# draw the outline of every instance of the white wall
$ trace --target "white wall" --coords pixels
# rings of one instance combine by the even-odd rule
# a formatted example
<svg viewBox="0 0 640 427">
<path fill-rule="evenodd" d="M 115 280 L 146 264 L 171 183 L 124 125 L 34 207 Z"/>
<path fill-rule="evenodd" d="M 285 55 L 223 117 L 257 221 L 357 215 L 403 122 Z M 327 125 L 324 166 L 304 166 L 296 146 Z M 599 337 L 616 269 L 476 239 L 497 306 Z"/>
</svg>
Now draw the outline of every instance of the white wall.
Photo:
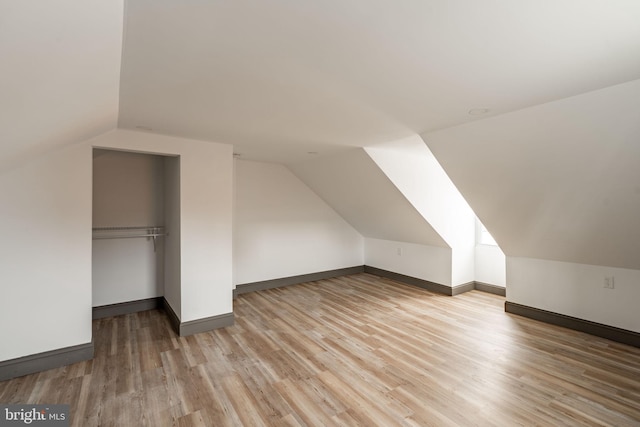
<svg viewBox="0 0 640 427">
<path fill-rule="evenodd" d="M 466 244 L 461 246 L 452 248 L 452 286 L 458 286 L 456 285 L 466 284 L 475 280 L 475 244 L 470 245 Z"/>
<path fill-rule="evenodd" d="M 92 154 L 89 145 L 74 145 L 39 158 L 5 173 L 0 173 L 0 288 L 1 292 L 0 305 L 0 361 L 28 355 L 91 342 L 91 172 Z"/>
<path fill-rule="evenodd" d="M 183 322 L 232 312 L 232 232 L 232 146 L 128 131 L 116 130 L 79 144 L 62 149 L 0 174 L 0 236 L 0 264 L 2 297 L 0 301 L 0 323 L 13 328 L 0 328 L 0 361 L 91 342 L 92 292 L 91 280 L 92 212 L 92 147 L 108 148 L 180 156 L 180 214 L 181 284 L 180 305 L 174 308 Z"/>
<path fill-rule="evenodd" d="M 164 162 L 163 157 L 110 150 L 95 150 L 93 164 L 93 227 L 164 226 Z M 152 239 L 138 238 L 93 240 L 92 269 L 93 306 L 98 306 L 162 296 L 164 292 L 164 238 L 158 238 L 155 247 Z"/>
<path fill-rule="evenodd" d="M 501 249 L 497 246 L 492 245 L 478 244 L 475 248 L 475 280 L 481 282 L 493 285 L 506 287 L 506 258 Z"/>
<path fill-rule="evenodd" d="M 88 141 L 90 145 L 100 148 L 107 148 L 173 156 L 180 156 L 180 281 L 180 308 L 173 307 L 183 323 L 189 321 L 232 312 L 232 219 L 233 163 L 232 146 L 223 144 L 165 136 L 142 132 L 115 130 Z"/>
<path fill-rule="evenodd" d="M 636 270 L 527 258 L 507 257 L 507 265 L 508 301 L 616 327 L 640 333 L 640 319 L 638 305 L 640 298 L 640 271 Z M 614 277 L 614 289 L 604 289 L 605 277 Z"/>
<path fill-rule="evenodd" d="M 451 249 L 439 247 L 403 242 L 365 238 L 365 265 L 445 285 L 451 286 L 452 271 Z"/>
<path fill-rule="evenodd" d="M 180 193 L 180 157 L 175 156 L 173 157 L 164 157 L 165 187 L 164 201 L 165 203 L 164 210 L 165 224 L 167 235 L 164 239 L 164 251 L 165 255 L 164 264 L 165 269 L 164 274 L 164 297 L 171 306 L 179 319 L 181 315 L 181 250 L 180 252 L 181 232 L 180 227 L 181 221 L 180 214 L 181 210 Z"/>
<path fill-rule="evenodd" d="M 93 240 L 92 251 L 92 303 L 93 307 L 157 297 L 164 294 L 163 252 L 162 243 L 158 242 L 157 249 L 154 253 L 153 242 L 140 238 L 129 238 L 125 239 Z"/>
<path fill-rule="evenodd" d="M 378 239 L 409 242 L 423 245 L 447 247 L 447 243 L 442 238 L 390 180 L 379 167 L 363 149 L 355 149 L 333 155 L 321 156 L 289 166 L 293 173 L 325 201 L 363 236 Z"/>
<path fill-rule="evenodd" d="M 640 270 L 640 228 L 637 221 L 640 207 L 640 146 L 637 139 L 640 132 L 640 79 L 626 83 L 428 133 L 422 135 L 426 142 L 507 256 L 507 299 L 514 302 L 627 329 L 639 330 L 631 314 L 636 312 L 640 283 L 632 272 Z M 604 277 L 610 271 L 621 272 L 620 288 L 613 291 L 602 288 Z"/>
<path fill-rule="evenodd" d="M 162 156 L 158 156 L 121 151 L 107 150 L 95 150 L 93 164 L 93 223 L 95 227 L 134 226 L 161 225 L 164 221 L 164 160 Z"/>
<path fill-rule="evenodd" d="M 474 281 L 475 214 L 464 199 L 419 135 L 415 135 L 407 138 L 364 148 L 367 153 L 406 198 L 428 222 L 452 249 L 452 278 L 446 281 L 454 286 Z"/>
<path fill-rule="evenodd" d="M 424 140 L 506 254 L 512 256 L 632 269 L 640 269 L 640 228 L 638 224 L 640 201 L 640 80 L 634 81 L 441 130 L 423 135 Z"/>
<path fill-rule="evenodd" d="M 235 160 L 235 197 L 234 274 L 236 283 L 240 284 L 363 265 L 363 237 L 288 169 L 282 165 L 248 161 Z"/>
</svg>

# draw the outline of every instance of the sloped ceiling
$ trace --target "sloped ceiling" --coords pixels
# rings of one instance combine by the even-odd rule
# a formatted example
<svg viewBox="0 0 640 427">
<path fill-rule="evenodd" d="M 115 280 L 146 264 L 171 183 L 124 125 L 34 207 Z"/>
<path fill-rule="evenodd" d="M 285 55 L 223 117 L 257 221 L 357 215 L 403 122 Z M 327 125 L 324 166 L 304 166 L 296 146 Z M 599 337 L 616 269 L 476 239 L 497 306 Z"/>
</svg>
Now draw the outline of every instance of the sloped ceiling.
<svg viewBox="0 0 640 427">
<path fill-rule="evenodd" d="M 119 125 L 126 128 L 151 129 L 155 132 L 232 143 L 245 158 L 289 163 L 302 159 L 308 151 L 333 152 L 345 146 L 364 146 L 468 122 L 478 117 L 467 114 L 473 108 L 488 108 L 491 114 L 499 114 L 640 78 L 640 3 L 636 0 L 579 0 L 531 1 L 407 0 L 379 2 L 364 0 L 332 1 L 211 1 L 127 0 Z"/>
<path fill-rule="evenodd" d="M 0 2 L 0 171 L 30 157 L 62 145 L 80 141 L 114 128 L 117 124 L 119 79 L 123 24 L 123 0 L 62 0 L 58 1 L 9 0 Z"/>
<path fill-rule="evenodd" d="M 323 156 L 319 158 L 299 163 L 290 167 L 301 180 L 323 199 L 360 233 L 365 237 L 444 247 L 449 247 L 446 243 L 417 210 L 402 194 L 363 149 L 356 148 L 336 155 Z"/>
<path fill-rule="evenodd" d="M 55 2 L 7 0 L 0 3 L 0 171 L 30 156 L 119 127 L 234 144 L 245 159 L 281 162 L 296 167 L 317 152 L 322 156 L 342 151 L 348 160 L 350 149 L 420 134 L 507 254 L 639 268 L 638 208 L 637 183 L 638 136 L 637 82 L 640 77 L 640 1 L 569 0 L 516 2 L 499 0 L 291 1 L 60 0 Z M 343 197 L 342 187 L 360 177 L 353 173 L 334 183 L 336 196 L 324 195 L 326 200 Z M 417 240 L 441 244 L 429 230 Z M 470 109 L 489 109 L 483 116 L 469 115 Z M 372 231 L 374 226 L 363 223 L 358 228 Z M 398 237 L 407 231 L 396 230 L 387 234 Z"/>
<path fill-rule="evenodd" d="M 631 82 L 472 123 L 424 134 L 423 138 L 474 210 L 507 255 L 636 269 L 640 269 L 640 80 Z"/>
</svg>

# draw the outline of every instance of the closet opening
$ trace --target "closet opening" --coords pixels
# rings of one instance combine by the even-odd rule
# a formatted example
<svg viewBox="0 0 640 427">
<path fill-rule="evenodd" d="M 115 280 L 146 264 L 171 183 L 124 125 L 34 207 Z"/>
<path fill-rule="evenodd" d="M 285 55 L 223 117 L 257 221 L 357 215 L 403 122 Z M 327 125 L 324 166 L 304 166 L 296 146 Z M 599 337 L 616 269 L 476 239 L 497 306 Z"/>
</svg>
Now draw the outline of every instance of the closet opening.
<svg viewBox="0 0 640 427">
<path fill-rule="evenodd" d="M 180 301 L 180 259 L 179 176 L 180 158 L 135 152 L 93 148 L 92 297 L 93 319 L 122 315 L 162 307 L 166 304 L 179 307 Z"/>
</svg>

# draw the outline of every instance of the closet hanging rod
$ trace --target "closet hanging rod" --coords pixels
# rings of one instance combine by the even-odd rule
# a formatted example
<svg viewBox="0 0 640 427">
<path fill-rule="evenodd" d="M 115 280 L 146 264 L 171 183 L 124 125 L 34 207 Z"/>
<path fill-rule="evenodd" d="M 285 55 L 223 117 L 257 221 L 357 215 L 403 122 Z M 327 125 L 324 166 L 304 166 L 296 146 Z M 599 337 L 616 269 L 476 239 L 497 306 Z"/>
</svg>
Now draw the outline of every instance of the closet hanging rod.
<svg viewBox="0 0 640 427">
<path fill-rule="evenodd" d="M 136 230 L 141 230 L 156 229 L 160 230 L 166 228 L 163 226 L 111 226 L 109 227 L 96 227 L 92 228 L 92 231 L 115 231 Z"/>
<path fill-rule="evenodd" d="M 149 233 L 147 234 L 142 234 L 120 235 L 113 235 L 95 236 L 94 235 L 93 240 L 105 239 L 110 239 L 131 238 L 147 238 L 154 237 L 152 238 L 166 236 L 169 234 L 163 233 Z"/>
<path fill-rule="evenodd" d="M 152 239 L 154 251 L 155 252 L 157 248 L 157 238 L 160 237 L 168 236 L 168 233 L 164 232 L 165 228 L 164 226 L 126 226 L 124 227 L 96 227 L 92 228 L 93 234 L 92 239 L 95 240 L 118 239 L 143 238 Z"/>
</svg>

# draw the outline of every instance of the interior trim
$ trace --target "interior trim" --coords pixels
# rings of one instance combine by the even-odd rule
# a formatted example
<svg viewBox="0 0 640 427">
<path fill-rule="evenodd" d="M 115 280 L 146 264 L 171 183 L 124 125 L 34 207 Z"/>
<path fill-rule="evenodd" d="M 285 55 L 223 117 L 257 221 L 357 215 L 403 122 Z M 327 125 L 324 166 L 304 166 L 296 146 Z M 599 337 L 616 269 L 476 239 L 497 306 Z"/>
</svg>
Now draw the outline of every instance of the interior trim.
<svg viewBox="0 0 640 427">
<path fill-rule="evenodd" d="M 391 279 L 402 283 L 419 287 L 432 292 L 452 296 L 453 294 L 453 289 L 452 287 L 429 281 L 385 270 L 370 266 L 364 265 L 364 272 Z"/>
<path fill-rule="evenodd" d="M 301 275 L 287 277 L 237 285 L 234 291 L 234 299 L 238 295 L 250 292 L 276 288 L 314 281 L 365 272 L 365 266 L 355 266 L 351 267 L 338 269 Z"/>
<path fill-rule="evenodd" d="M 476 282 L 472 281 L 467 283 L 451 287 L 451 296 L 455 296 L 463 293 L 471 291 L 475 289 L 475 283 Z"/>
<path fill-rule="evenodd" d="M 234 312 L 223 314 L 195 320 L 180 323 L 179 335 L 182 337 L 196 334 L 234 325 Z"/>
<path fill-rule="evenodd" d="M 165 298 L 162 298 L 162 306 L 164 310 L 169 318 L 172 328 L 176 334 L 182 337 L 226 327 L 234 325 L 234 313 L 232 312 L 186 322 L 181 322 L 181 321 L 169 303 Z"/>
<path fill-rule="evenodd" d="M 326 271 L 263 281 L 237 285 L 233 292 L 234 299 L 241 294 L 303 283 L 364 272 L 391 279 L 402 283 L 419 287 L 429 291 L 450 296 L 458 295 L 475 289 L 481 291 L 503 296 L 505 296 L 506 292 L 504 287 L 473 281 L 453 287 L 397 273 L 371 266 L 364 265 L 340 269 Z"/>
<path fill-rule="evenodd" d="M 506 312 L 550 324 L 586 333 L 613 341 L 629 345 L 636 347 L 640 347 L 640 333 L 598 323 L 553 312 L 548 311 L 507 301 L 505 301 L 505 310 Z"/>
<path fill-rule="evenodd" d="M 92 312 L 92 320 L 134 313 L 158 308 L 162 308 L 162 297 L 154 297 L 156 298 L 151 298 L 106 305 L 93 307 Z"/>
<path fill-rule="evenodd" d="M 474 281 L 474 288 L 480 291 L 497 295 L 505 297 L 506 295 L 506 288 L 502 286 L 499 286 L 486 283 L 477 281 Z"/>
<path fill-rule="evenodd" d="M 8 380 L 14 378 L 47 370 L 57 368 L 79 362 L 92 359 L 94 355 L 94 345 L 92 341 L 88 343 L 72 346 L 40 353 L 0 362 L 0 381 Z"/>
<path fill-rule="evenodd" d="M 171 324 L 172 328 L 177 335 L 180 335 L 180 320 L 179 318 L 169 303 L 166 298 L 162 297 L 162 307 L 167 315 Z"/>
</svg>

